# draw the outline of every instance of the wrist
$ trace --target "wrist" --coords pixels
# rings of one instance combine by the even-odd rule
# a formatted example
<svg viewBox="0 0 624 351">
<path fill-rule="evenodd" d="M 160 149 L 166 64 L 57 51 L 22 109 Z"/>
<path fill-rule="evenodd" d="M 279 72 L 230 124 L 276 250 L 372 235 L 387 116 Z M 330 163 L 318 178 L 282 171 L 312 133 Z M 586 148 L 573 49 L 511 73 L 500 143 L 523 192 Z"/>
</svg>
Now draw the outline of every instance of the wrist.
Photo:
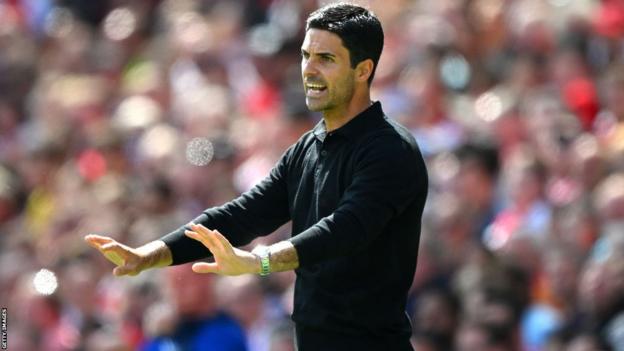
<svg viewBox="0 0 624 351">
<path fill-rule="evenodd" d="M 256 258 L 256 265 L 257 269 L 256 273 L 262 276 L 270 275 L 271 271 L 271 265 L 270 260 L 271 252 L 270 247 L 261 245 L 260 245 L 252 250 L 252 252 Z"/>
<path fill-rule="evenodd" d="M 163 241 L 157 240 L 148 243 L 136 249 L 138 255 L 141 259 L 141 270 L 152 268 L 168 266 L 173 262 L 171 252 L 166 244 Z"/>
</svg>

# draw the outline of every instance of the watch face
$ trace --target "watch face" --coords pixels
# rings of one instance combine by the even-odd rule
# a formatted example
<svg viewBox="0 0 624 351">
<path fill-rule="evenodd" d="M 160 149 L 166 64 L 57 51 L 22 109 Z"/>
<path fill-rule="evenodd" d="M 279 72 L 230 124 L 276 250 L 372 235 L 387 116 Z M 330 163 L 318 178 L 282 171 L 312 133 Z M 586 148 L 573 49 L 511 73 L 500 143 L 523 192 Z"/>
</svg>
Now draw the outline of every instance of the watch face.
<svg viewBox="0 0 624 351">
<path fill-rule="evenodd" d="M 270 248 L 267 246 L 259 246 L 252 250 L 252 252 L 260 258 L 261 268 L 260 274 L 261 276 L 265 276 L 269 274 L 270 272 Z"/>
<path fill-rule="evenodd" d="M 257 245 L 251 252 L 258 256 L 263 256 L 268 255 L 270 251 L 268 246 L 261 245 Z"/>
</svg>

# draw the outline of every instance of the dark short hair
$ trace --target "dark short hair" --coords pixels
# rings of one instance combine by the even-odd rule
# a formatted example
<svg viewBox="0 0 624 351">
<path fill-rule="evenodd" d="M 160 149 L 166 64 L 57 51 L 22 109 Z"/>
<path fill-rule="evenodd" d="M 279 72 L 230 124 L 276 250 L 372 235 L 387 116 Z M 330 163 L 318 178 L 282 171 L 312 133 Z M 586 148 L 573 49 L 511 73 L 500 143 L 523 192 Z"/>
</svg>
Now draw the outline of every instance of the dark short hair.
<svg viewBox="0 0 624 351">
<path fill-rule="evenodd" d="M 357 64 L 367 59 L 371 59 L 374 64 L 373 70 L 368 80 L 369 85 L 372 82 L 382 50 L 384 42 L 384 36 L 380 21 L 372 12 L 362 7 L 356 5 L 345 3 L 335 3 L 323 7 L 310 14 L 306 23 L 306 32 L 310 29 L 318 29 L 328 31 L 335 34 L 340 37 L 345 48 L 349 51 L 351 67 L 355 68 Z"/>
</svg>

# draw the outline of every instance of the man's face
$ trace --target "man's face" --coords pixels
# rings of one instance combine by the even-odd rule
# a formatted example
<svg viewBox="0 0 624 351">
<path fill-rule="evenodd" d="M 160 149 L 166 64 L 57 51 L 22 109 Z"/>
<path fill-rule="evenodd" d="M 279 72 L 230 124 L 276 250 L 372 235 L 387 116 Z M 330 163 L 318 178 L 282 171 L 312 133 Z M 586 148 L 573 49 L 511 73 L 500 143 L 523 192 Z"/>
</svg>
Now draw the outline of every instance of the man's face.
<svg viewBox="0 0 624 351">
<path fill-rule="evenodd" d="M 308 29 L 302 47 L 302 75 L 306 99 L 306 104 L 311 111 L 325 112 L 342 108 L 348 105 L 353 96 L 354 91 L 355 75 L 354 69 L 351 68 L 349 52 L 343 45 L 339 36 L 328 31 L 316 29 Z"/>
</svg>

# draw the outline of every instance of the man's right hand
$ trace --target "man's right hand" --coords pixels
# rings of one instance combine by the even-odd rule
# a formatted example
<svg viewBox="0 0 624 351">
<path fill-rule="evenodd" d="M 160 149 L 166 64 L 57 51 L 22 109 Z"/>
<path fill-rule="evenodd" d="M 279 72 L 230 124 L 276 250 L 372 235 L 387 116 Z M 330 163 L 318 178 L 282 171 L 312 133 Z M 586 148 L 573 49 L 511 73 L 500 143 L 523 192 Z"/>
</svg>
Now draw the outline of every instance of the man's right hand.
<svg viewBox="0 0 624 351">
<path fill-rule="evenodd" d="M 109 261 L 113 262 L 116 266 L 113 271 L 114 276 L 120 276 L 127 275 L 134 276 L 149 268 L 166 266 L 172 263 L 171 254 L 164 242 L 160 241 L 154 241 L 138 248 L 132 248 L 117 241 L 109 237 L 91 234 L 84 237 L 87 243 L 101 252 Z"/>
</svg>

